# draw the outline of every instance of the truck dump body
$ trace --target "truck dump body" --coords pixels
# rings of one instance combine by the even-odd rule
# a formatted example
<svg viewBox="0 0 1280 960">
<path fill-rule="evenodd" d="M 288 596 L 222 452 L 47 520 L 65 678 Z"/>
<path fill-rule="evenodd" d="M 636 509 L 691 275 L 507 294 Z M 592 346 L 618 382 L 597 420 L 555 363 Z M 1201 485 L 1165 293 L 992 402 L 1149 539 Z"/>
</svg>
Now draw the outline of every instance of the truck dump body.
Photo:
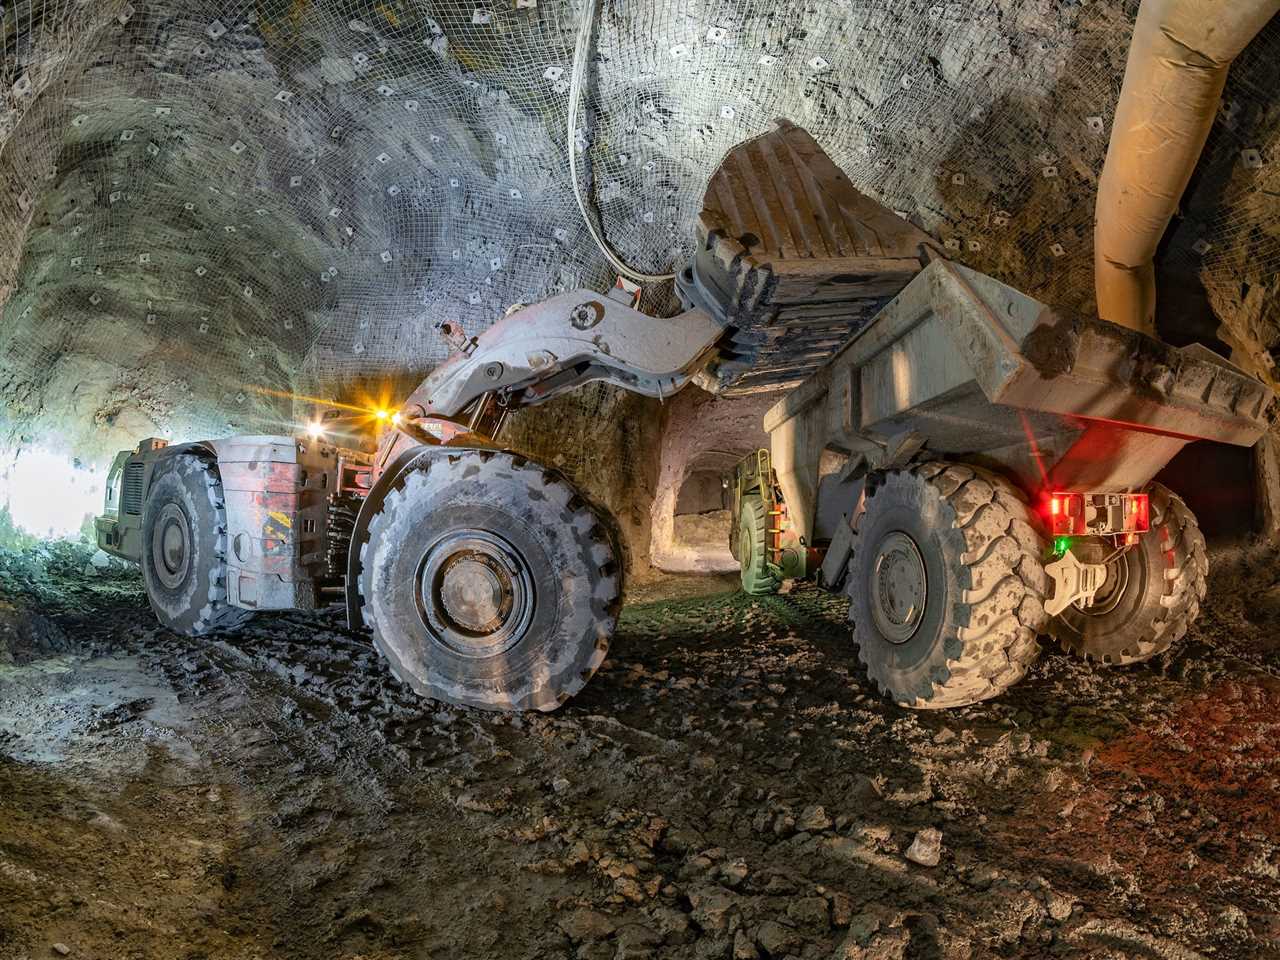
<svg viewBox="0 0 1280 960">
<path fill-rule="evenodd" d="M 984 461 L 1013 474 L 1029 492 L 1049 487 L 1130 490 L 1143 486 L 1186 443 L 1197 438 L 1250 446 L 1264 433 L 1271 413 L 1271 391 L 1202 346 L 1174 348 L 1131 330 L 1101 321 L 1066 316 L 1002 283 L 963 266 L 935 260 L 826 365 L 768 412 L 764 425 L 771 435 L 773 460 L 794 518 L 801 523 L 814 512 L 818 460 L 824 448 L 865 456 L 871 465 L 891 446 L 908 438 L 938 454 Z"/>
</svg>

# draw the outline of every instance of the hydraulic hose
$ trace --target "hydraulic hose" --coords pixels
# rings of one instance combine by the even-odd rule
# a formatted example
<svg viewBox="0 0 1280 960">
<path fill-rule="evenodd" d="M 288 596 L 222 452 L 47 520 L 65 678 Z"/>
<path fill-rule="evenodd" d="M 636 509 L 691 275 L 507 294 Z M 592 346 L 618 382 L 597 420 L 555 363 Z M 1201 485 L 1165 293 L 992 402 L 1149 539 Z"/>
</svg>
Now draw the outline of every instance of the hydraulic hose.
<svg viewBox="0 0 1280 960">
<path fill-rule="evenodd" d="M 638 283 L 650 283 L 672 280 L 676 273 L 658 274 L 647 274 L 631 268 L 615 253 L 596 224 L 596 219 L 591 213 L 579 181 L 575 145 L 577 120 L 580 110 L 581 92 L 592 31 L 594 25 L 597 0 L 584 0 L 584 13 L 577 37 L 571 72 L 567 116 L 566 145 L 570 178 L 578 209 L 589 232 L 601 252 L 618 273 Z"/>
</svg>

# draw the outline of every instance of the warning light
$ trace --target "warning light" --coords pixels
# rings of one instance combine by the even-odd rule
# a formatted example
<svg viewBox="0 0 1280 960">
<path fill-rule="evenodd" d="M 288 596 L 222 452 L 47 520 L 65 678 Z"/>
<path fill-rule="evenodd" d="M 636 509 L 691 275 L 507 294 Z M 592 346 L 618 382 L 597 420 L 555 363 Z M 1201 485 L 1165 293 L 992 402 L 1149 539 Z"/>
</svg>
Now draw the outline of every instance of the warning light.
<svg viewBox="0 0 1280 960">
<path fill-rule="evenodd" d="M 1050 533 L 1056 537 L 1084 535 L 1089 532 L 1086 528 L 1084 513 L 1084 495 L 1069 493 L 1052 493 L 1049 500 L 1050 524 Z"/>
<path fill-rule="evenodd" d="M 383 422 L 389 419 L 390 413 L 385 409 L 378 408 L 375 413 L 375 416 L 378 421 Z"/>
<path fill-rule="evenodd" d="M 1147 494 L 1113 493 L 1078 493 L 1056 492 L 1049 496 L 1048 508 L 1049 531 L 1052 536 L 1119 536 L 1146 532 L 1149 528 L 1149 500 Z"/>
</svg>

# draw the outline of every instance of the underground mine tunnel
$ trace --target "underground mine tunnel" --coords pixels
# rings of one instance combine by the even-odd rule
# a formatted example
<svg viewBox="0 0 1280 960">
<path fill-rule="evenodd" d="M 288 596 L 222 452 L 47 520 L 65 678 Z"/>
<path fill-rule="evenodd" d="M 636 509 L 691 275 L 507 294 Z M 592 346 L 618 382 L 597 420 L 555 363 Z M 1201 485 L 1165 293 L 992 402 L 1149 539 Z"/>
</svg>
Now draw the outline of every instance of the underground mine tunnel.
<svg viewBox="0 0 1280 960">
<path fill-rule="evenodd" d="M 1280 341 L 1280 29 L 1277 0 L 978 0 L 972 3 L 532 0 L 3 0 L 0 10 L 0 771 L 0 959 L 97 958 L 888 960 L 1280 958 L 1280 485 L 1275 360 Z"/>
</svg>

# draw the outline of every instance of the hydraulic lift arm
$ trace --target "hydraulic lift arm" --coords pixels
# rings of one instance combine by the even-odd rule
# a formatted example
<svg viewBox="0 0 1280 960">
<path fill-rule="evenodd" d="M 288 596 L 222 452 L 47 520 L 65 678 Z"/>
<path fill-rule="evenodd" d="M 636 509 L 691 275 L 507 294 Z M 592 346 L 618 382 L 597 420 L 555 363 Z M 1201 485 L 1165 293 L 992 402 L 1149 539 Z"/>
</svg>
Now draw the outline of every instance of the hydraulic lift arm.
<svg viewBox="0 0 1280 960">
<path fill-rule="evenodd" d="M 715 345 L 725 327 L 706 311 L 693 308 L 671 318 L 652 317 L 633 308 L 631 294 L 617 286 L 608 295 L 579 289 L 513 310 L 478 336 L 466 337 L 450 322 L 440 326 L 454 352 L 422 382 L 400 410 L 401 421 L 408 425 L 425 419 L 453 422 L 474 432 L 493 437 L 497 412 L 537 404 L 589 382 L 604 381 L 639 394 L 660 399 L 676 393 L 715 359 Z"/>
</svg>

